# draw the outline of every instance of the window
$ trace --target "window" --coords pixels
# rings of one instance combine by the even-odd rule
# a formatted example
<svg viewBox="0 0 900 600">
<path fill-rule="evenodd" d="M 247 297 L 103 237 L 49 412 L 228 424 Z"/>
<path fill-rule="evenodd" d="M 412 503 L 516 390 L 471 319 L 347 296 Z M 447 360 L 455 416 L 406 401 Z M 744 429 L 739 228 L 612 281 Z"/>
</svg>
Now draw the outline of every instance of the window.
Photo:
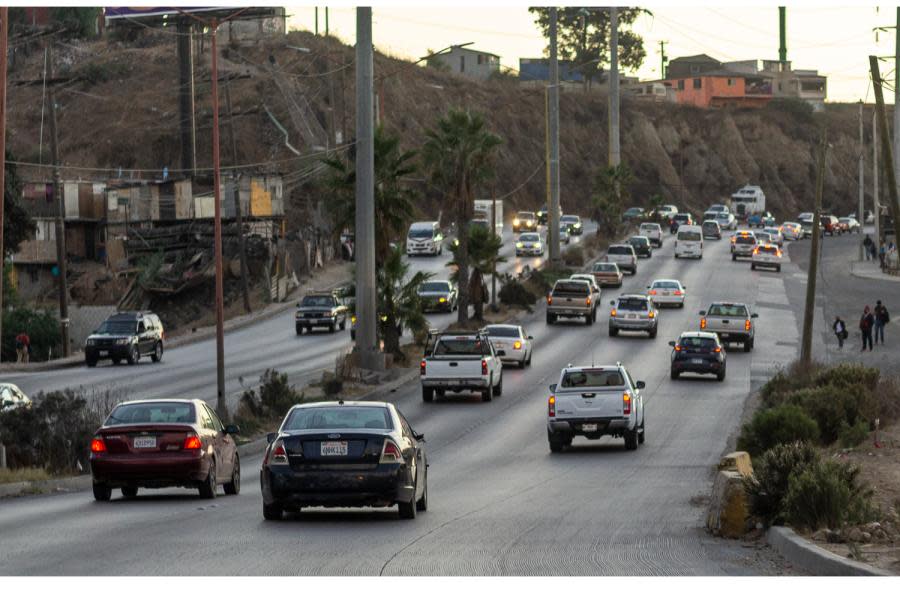
<svg viewBox="0 0 900 600">
<path fill-rule="evenodd" d="M 624 385 L 625 381 L 619 370 L 606 370 L 599 369 L 595 370 L 585 370 L 565 373 L 562 380 L 562 388 L 568 388 L 610 387 L 619 387 Z"/>
<path fill-rule="evenodd" d="M 734 85 L 734 81 L 732 78 L 728 78 L 727 80 L 727 84 L 728 86 L 732 86 Z"/>
<path fill-rule="evenodd" d="M 708 312 L 708 316 L 731 317 L 747 317 L 748 313 L 746 307 L 742 305 L 731 305 L 717 304 L 712 306 Z"/>
<path fill-rule="evenodd" d="M 699 78 L 694 78 L 693 81 L 693 88 L 696 89 L 701 89 L 702 85 L 702 80 Z"/>
<path fill-rule="evenodd" d="M 206 429 L 214 430 L 216 429 L 214 420 L 212 418 L 207 408 L 204 406 L 200 416 L 201 426 Z"/>
<path fill-rule="evenodd" d="M 434 356 L 450 355 L 475 356 L 484 356 L 484 351 L 481 339 L 477 338 L 445 338 L 440 339 L 435 349 Z"/>
<path fill-rule="evenodd" d="M 477 64 L 481 65 L 485 63 L 485 56 L 480 54 L 477 57 Z"/>
<path fill-rule="evenodd" d="M 142 403 L 121 405 L 114 409 L 106 421 L 105 425 L 131 424 L 142 423 L 194 423 L 195 419 L 193 404 L 181 402 L 160 402 L 148 403 Z"/>
<path fill-rule="evenodd" d="M 643 312 L 648 310 L 648 303 L 646 300 L 639 298 L 622 298 L 618 300 L 617 307 L 619 310 L 628 311 L 639 311 Z"/>
<path fill-rule="evenodd" d="M 692 65 L 690 68 L 691 75 L 692 74 L 696 74 L 700 73 L 700 66 L 698 65 Z"/>
<path fill-rule="evenodd" d="M 399 414 L 401 428 L 403 432 L 404 436 L 411 440 L 414 440 L 414 434 L 412 429 L 404 415 L 398 411 L 398 416 Z"/>
<path fill-rule="evenodd" d="M 289 415 L 282 429 L 283 431 L 313 429 L 325 430 L 332 429 L 374 429 L 383 430 L 392 429 L 392 420 L 386 408 L 362 406 L 332 406 L 330 407 L 302 408 L 294 409 Z"/>
<path fill-rule="evenodd" d="M 685 88 L 685 84 L 684 80 L 678 80 L 678 90 L 684 90 Z"/>
<path fill-rule="evenodd" d="M 212 424 L 212 428 L 218 431 L 223 431 L 224 428 L 220 420 L 213 409 L 206 405 L 204 407 L 208 414 Z"/>
</svg>

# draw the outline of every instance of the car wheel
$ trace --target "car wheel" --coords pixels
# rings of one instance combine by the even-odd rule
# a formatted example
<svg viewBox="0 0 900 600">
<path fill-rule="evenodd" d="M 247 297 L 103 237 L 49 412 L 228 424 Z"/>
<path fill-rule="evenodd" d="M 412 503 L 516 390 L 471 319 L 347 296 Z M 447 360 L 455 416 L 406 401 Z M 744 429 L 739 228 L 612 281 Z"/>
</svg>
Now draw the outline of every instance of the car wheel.
<svg viewBox="0 0 900 600">
<path fill-rule="evenodd" d="M 525 365 L 530 366 L 532 361 L 533 349 L 528 355 L 525 362 Z"/>
<path fill-rule="evenodd" d="M 779 265 L 777 266 L 776 267 L 776 272 L 781 272 L 781 266 Z"/>
<path fill-rule="evenodd" d="M 717 374 L 717 380 L 721 382 L 721 381 L 725 381 L 726 373 L 725 369 L 723 369 L 718 373 Z"/>
<path fill-rule="evenodd" d="M 237 495 L 240 491 L 240 461 L 239 456 L 235 454 L 233 471 L 232 472 L 232 476 L 229 482 L 224 484 L 223 487 L 225 494 L 230 495 Z"/>
<path fill-rule="evenodd" d="M 585 318 L 585 324 L 588 326 L 592 326 L 593 322 L 593 316 L 594 318 L 593 311 L 592 313 L 588 313 Z"/>
<path fill-rule="evenodd" d="M 640 444 L 644 444 L 645 442 L 645 417 L 644 417 L 641 424 L 640 429 L 638 436 L 638 443 Z"/>
<path fill-rule="evenodd" d="M 550 325 L 555 323 L 556 319 L 555 315 L 549 314 L 549 312 L 546 316 L 546 322 L 549 326 Z"/>
<path fill-rule="evenodd" d="M 425 481 L 424 483 L 422 496 L 416 503 L 416 507 L 417 511 L 422 512 L 426 512 L 428 508 L 428 492 L 427 473 L 426 469 Z"/>
<path fill-rule="evenodd" d="M 307 326 L 306 329 L 307 333 L 310 334 L 313 332 L 313 327 L 311 326 Z"/>
<path fill-rule="evenodd" d="M 434 398 L 434 388 L 422 387 L 422 396 L 423 402 L 428 403 L 432 402 Z"/>
<path fill-rule="evenodd" d="M 341 321 L 340 326 L 340 330 L 345 332 L 347 324 L 347 320 L 346 317 Z"/>
<path fill-rule="evenodd" d="M 493 394 L 498 397 L 502 396 L 503 388 L 503 384 L 502 371 L 501 374 L 500 379 L 498 383 L 493 389 Z"/>
<path fill-rule="evenodd" d="M 298 336 L 302 335 L 303 331 L 303 327 L 299 325 L 296 325 L 295 328 L 296 335 Z"/>
<path fill-rule="evenodd" d="M 265 520 L 278 521 L 282 519 L 283 515 L 283 510 L 281 506 L 277 504 L 269 504 L 263 503 L 263 515 Z"/>
<path fill-rule="evenodd" d="M 733 252 L 731 256 L 732 260 L 732 261 L 736 261 L 737 258 L 735 254 Z"/>
<path fill-rule="evenodd" d="M 671 368 L 670 371 L 670 379 L 675 380 L 679 379 L 679 372 L 673 368 Z"/>
<path fill-rule="evenodd" d="M 356 336 L 356 334 L 355 330 L 351 330 L 351 340 L 355 340 Z"/>
<path fill-rule="evenodd" d="M 752 349 L 752 345 L 750 341 L 745 341 L 743 344 L 743 349 L 745 353 L 749 353 Z"/>
<path fill-rule="evenodd" d="M 138 493 L 138 488 L 135 486 L 126 486 L 121 488 L 121 494 L 126 498 L 135 498 Z"/>
<path fill-rule="evenodd" d="M 624 435 L 625 447 L 628 450 L 636 450 L 639 444 L 638 441 L 638 436 L 637 427 L 633 430 L 627 430 Z"/>
<path fill-rule="evenodd" d="M 484 389 L 481 393 L 483 402 L 491 402 L 493 398 L 493 387 L 489 385 L 488 387 Z"/>
<path fill-rule="evenodd" d="M 751 264 L 751 270 L 756 270 L 756 265 L 752 263 Z"/>
<path fill-rule="evenodd" d="M 519 369 L 524 369 L 526 365 L 526 360 L 521 360 L 523 361 L 518 361 L 517 365 Z"/>
<path fill-rule="evenodd" d="M 133 345 L 129 350 L 129 354 L 127 360 L 129 365 L 133 365 L 138 363 L 140 359 L 140 352 L 137 346 Z"/>
<path fill-rule="evenodd" d="M 119 358 L 114 358 L 113 357 L 112 362 L 114 365 L 118 365 L 121 363 L 121 359 Z"/>
<path fill-rule="evenodd" d="M 217 492 L 216 469 L 215 459 L 210 461 L 207 478 L 199 485 L 199 493 L 201 498 L 208 499 L 215 499 Z"/>
<path fill-rule="evenodd" d="M 567 445 L 565 437 L 560 434 L 557 434 L 548 432 L 548 440 L 550 449 L 552 453 L 558 453 L 563 451 Z"/>
<path fill-rule="evenodd" d="M 157 342 L 154 349 L 154 353 L 150 356 L 153 363 L 158 363 L 161 361 L 163 354 L 163 347 L 161 342 Z"/>
<path fill-rule="evenodd" d="M 414 494 L 412 499 L 408 502 L 398 502 L 398 511 L 400 519 L 411 520 L 416 518 L 417 508 L 417 502 Z M 414 488 L 418 486 L 414 486 Z"/>
<path fill-rule="evenodd" d="M 336 326 L 334 322 L 331 322 L 329 325 L 328 330 L 329 328 L 329 333 L 333 333 L 332 334 L 336 331 Z"/>
<path fill-rule="evenodd" d="M 97 364 L 97 360 L 95 359 L 86 359 L 86 366 L 90 368 L 94 368 Z"/>
<path fill-rule="evenodd" d="M 654 328 L 649 331 L 649 336 L 651 339 L 655 339 L 657 337 L 658 329 L 656 328 Z"/>
<path fill-rule="evenodd" d="M 618 329 L 614 327 L 610 326 L 609 329 L 609 336 L 612 337 L 616 337 L 618 334 Z"/>
<path fill-rule="evenodd" d="M 112 491 L 110 487 L 104 484 L 95 482 L 92 487 L 95 500 L 99 502 L 105 502 L 110 500 Z"/>
</svg>

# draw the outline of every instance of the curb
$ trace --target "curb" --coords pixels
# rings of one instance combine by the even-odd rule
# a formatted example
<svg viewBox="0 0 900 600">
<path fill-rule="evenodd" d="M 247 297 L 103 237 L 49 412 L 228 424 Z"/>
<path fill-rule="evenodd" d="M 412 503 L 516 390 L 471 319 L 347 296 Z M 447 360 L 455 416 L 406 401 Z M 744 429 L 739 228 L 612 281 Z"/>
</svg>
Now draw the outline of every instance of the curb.
<svg viewBox="0 0 900 600">
<path fill-rule="evenodd" d="M 0 485 L 0 498 L 12 497 L 35 494 L 40 495 L 75 492 L 90 489 L 92 484 L 90 474 L 71 477 L 38 481 L 26 481 L 4 484 Z"/>
<path fill-rule="evenodd" d="M 823 576 L 893 576 L 897 574 L 839 556 L 820 547 L 806 540 L 787 527 L 772 527 L 768 530 L 767 537 L 768 544 L 778 551 L 783 557 L 814 575 Z"/>
<path fill-rule="evenodd" d="M 419 375 L 419 371 L 414 368 L 405 368 L 397 378 L 386 382 L 367 392 L 350 400 L 357 401 L 367 401 L 377 396 L 383 395 L 404 385 L 416 379 Z"/>
<path fill-rule="evenodd" d="M 854 261 L 850 263 L 850 272 L 852 276 L 861 279 L 891 282 L 900 283 L 900 277 L 890 275 L 880 271 L 870 273 L 864 272 L 860 272 L 859 265 L 859 261 Z"/>
</svg>

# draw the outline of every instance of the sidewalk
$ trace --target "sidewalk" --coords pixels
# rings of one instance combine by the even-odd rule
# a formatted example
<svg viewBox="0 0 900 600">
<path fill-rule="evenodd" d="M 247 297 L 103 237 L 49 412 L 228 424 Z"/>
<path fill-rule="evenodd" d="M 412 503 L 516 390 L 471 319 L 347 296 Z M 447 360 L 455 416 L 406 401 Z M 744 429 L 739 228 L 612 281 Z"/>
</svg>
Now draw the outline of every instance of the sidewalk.
<svg viewBox="0 0 900 600">
<path fill-rule="evenodd" d="M 225 334 L 254 325 L 293 309 L 297 299 L 311 289 L 332 288 L 351 279 L 351 263 L 340 261 L 332 264 L 315 273 L 311 278 L 301 279 L 298 287 L 290 293 L 284 302 L 274 302 L 253 313 L 239 316 L 224 322 Z M 84 351 L 78 351 L 68 357 L 49 361 L 25 364 L 9 363 L 0 364 L 0 373 L 25 372 L 37 372 L 77 367 L 84 364 Z M 165 349 L 169 350 L 215 338 L 217 328 L 213 325 L 196 329 L 166 340 Z"/>
<path fill-rule="evenodd" d="M 900 284 L 900 275 L 893 275 L 883 272 L 880 268 L 877 260 L 871 261 L 854 261 L 850 263 L 850 268 L 851 274 L 855 277 L 866 279 L 895 282 Z"/>
</svg>

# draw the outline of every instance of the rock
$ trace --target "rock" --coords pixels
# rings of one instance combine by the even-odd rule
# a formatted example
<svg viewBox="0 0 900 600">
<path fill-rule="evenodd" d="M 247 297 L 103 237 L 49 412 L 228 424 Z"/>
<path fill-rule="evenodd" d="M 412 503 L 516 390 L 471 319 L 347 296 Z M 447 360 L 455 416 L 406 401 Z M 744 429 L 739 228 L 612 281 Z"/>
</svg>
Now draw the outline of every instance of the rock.
<svg viewBox="0 0 900 600">
<path fill-rule="evenodd" d="M 841 531 L 837 531 L 825 530 L 828 532 L 826 540 L 829 543 L 842 543 L 846 541 Z"/>
<path fill-rule="evenodd" d="M 734 471 L 745 477 L 749 477 L 753 474 L 753 470 L 750 456 L 747 452 L 741 451 L 730 453 L 724 456 L 718 465 L 718 470 Z"/>
<path fill-rule="evenodd" d="M 869 533 L 865 531 L 861 532 L 862 543 L 867 543 L 871 541 L 872 537 L 873 536 Z"/>
<path fill-rule="evenodd" d="M 846 539 L 852 542 L 858 543 L 863 541 L 863 532 L 857 527 L 852 527 L 846 534 Z"/>
<path fill-rule="evenodd" d="M 749 499 L 744 487 L 744 478 L 736 471 L 725 470 L 717 472 L 707 517 L 707 528 L 716 535 L 732 538 L 740 538 L 748 529 L 748 517 L 750 516 Z"/>
<path fill-rule="evenodd" d="M 873 522 L 869 523 L 864 526 L 864 530 L 870 533 L 874 533 L 876 531 L 881 529 L 882 525 L 878 522 Z"/>
<path fill-rule="evenodd" d="M 826 529 L 821 529 L 817 531 L 813 534 L 812 539 L 818 541 L 827 541 L 828 537 L 833 533 L 830 529 L 824 528 Z"/>
</svg>

